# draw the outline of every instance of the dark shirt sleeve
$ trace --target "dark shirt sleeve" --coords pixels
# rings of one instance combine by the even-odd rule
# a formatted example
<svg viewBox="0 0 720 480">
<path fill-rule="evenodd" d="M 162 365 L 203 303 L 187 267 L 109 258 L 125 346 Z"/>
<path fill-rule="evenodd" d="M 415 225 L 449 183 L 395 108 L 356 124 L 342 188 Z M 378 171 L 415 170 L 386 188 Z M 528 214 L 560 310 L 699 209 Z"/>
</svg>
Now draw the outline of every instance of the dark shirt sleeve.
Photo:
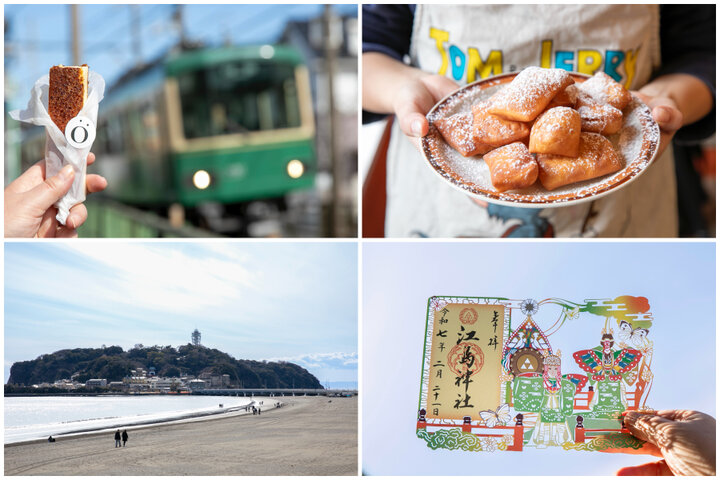
<svg viewBox="0 0 720 480">
<path fill-rule="evenodd" d="M 377 52 L 382 53 L 402 62 L 405 56 L 409 53 L 411 42 L 415 5 L 381 4 L 363 4 L 362 9 L 362 53 Z M 387 116 L 363 110 L 362 120 L 363 124 L 381 120 Z"/>
<path fill-rule="evenodd" d="M 676 73 L 682 73 L 692 75 L 703 81 L 711 91 L 713 98 L 713 107 L 711 112 L 704 118 L 679 130 L 676 136 L 676 140 L 694 142 L 708 137 L 715 132 L 715 100 L 716 96 L 715 39 L 715 5 L 660 5 L 661 66 L 654 76 Z"/>
<path fill-rule="evenodd" d="M 409 53 L 412 32 L 414 12 L 414 5 L 380 4 L 367 4 L 362 7 L 362 52 L 381 52 L 400 61 Z"/>
</svg>

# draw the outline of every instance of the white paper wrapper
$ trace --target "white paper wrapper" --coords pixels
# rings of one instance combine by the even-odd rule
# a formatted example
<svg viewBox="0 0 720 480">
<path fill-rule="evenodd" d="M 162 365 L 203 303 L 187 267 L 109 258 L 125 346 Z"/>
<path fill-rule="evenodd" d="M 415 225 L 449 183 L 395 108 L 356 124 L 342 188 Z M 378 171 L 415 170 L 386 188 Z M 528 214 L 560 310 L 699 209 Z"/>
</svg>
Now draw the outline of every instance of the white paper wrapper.
<svg viewBox="0 0 720 480">
<path fill-rule="evenodd" d="M 92 146 L 92 142 L 80 149 L 69 144 L 64 134 L 52 120 L 48 112 L 49 75 L 45 75 L 35 82 L 26 110 L 11 110 L 10 115 L 13 119 L 45 127 L 46 131 L 46 146 L 45 150 L 46 178 L 54 176 L 67 164 L 72 165 L 75 173 L 74 181 L 71 188 L 67 194 L 54 205 L 58 208 L 57 220 L 64 225 L 68 216 L 70 208 L 85 200 L 87 157 Z M 89 118 L 96 126 L 99 103 L 104 97 L 105 80 L 97 73 L 90 71 L 88 78 L 88 96 L 84 106 L 78 115 Z"/>
</svg>

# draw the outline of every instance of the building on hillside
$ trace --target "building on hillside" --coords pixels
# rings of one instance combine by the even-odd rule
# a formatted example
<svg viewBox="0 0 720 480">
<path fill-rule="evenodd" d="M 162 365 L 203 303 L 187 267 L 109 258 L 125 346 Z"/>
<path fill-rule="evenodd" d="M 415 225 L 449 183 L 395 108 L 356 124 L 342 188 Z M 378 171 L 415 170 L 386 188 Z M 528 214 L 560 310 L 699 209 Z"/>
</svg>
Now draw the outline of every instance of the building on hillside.
<svg viewBox="0 0 720 480">
<path fill-rule="evenodd" d="M 125 391 L 128 389 L 126 383 L 122 381 L 113 381 L 108 384 L 108 387 L 112 390 L 121 391 Z"/>
<path fill-rule="evenodd" d="M 220 375 L 212 373 L 206 372 L 202 372 L 198 377 L 206 382 L 208 388 L 228 388 L 230 384 L 230 377 L 228 374 L 224 374 Z"/>
<path fill-rule="evenodd" d="M 176 377 L 155 377 L 151 382 L 151 389 L 162 392 L 166 392 L 177 391 L 185 388 L 186 386 L 182 380 Z"/>
<path fill-rule="evenodd" d="M 103 387 L 107 386 L 107 379 L 89 379 L 85 382 L 86 387 Z"/>
<path fill-rule="evenodd" d="M 193 379 L 188 382 L 188 385 L 191 391 L 202 390 L 206 389 L 207 382 L 203 380 L 199 379 Z"/>
</svg>

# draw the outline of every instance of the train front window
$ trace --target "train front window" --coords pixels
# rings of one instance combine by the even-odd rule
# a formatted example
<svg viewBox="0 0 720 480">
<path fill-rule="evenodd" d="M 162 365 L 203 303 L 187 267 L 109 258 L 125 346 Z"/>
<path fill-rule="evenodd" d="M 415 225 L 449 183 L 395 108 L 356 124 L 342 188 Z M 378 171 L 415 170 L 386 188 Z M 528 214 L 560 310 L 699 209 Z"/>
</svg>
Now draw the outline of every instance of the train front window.
<svg viewBox="0 0 720 480">
<path fill-rule="evenodd" d="M 301 122 L 294 66 L 261 61 L 245 61 L 228 63 L 182 74 L 178 79 L 185 137 L 189 139 L 288 128 L 299 127 Z"/>
</svg>

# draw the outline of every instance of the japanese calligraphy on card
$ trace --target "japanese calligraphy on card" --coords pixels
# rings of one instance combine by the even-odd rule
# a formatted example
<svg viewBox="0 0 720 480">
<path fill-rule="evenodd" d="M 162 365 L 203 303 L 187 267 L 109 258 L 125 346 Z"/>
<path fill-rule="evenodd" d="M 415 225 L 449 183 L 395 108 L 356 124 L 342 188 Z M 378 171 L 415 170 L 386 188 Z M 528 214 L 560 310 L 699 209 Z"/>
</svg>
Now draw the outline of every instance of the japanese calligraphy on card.
<svg viewBox="0 0 720 480">
<path fill-rule="evenodd" d="M 504 320 L 504 307 L 500 305 L 471 305 L 456 303 L 450 303 L 434 313 L 430 379 L 431 400 L 428 418 L 446 418 L 461 419 L 466 416 L 479 420 L 479 410 L 497 406 L 500 399 L 500 382 Z"/>
</svg>

